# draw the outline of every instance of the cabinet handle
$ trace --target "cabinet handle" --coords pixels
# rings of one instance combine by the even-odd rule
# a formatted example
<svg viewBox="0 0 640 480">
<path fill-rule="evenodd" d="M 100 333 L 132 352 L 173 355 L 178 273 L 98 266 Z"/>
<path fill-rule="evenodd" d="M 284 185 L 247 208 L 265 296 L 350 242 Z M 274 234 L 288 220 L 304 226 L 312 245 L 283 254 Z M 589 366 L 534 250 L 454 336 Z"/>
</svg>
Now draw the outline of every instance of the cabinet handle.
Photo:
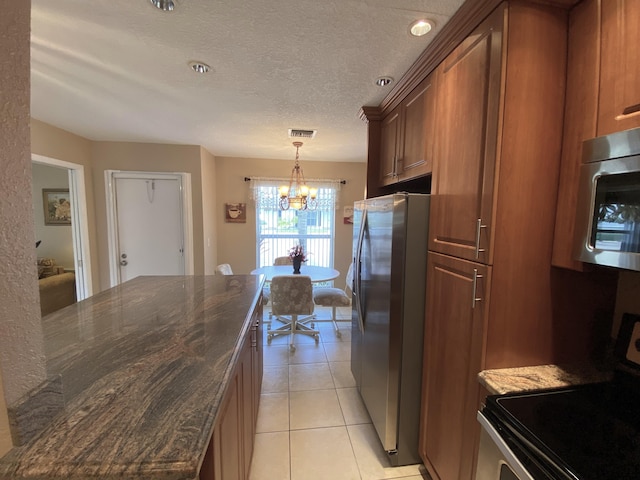
<svg viewBox="0 0 640 480">
<path fill-rule="evenodd" d="M 472 296 L 472 309 L 475 309 L 476 305 L 476 302 L 482 301 L 482 298 L 476 296 L 477 284 L 477 280 L 483 278 L 483 276 L 479 274 L 477 269 L 474 269 L 473 274 Z"/>
<path fill-rule="evenodd" d="M 487 228 L 487 225 L 483 225 L 481 220 L 483 219 L 479 218 L 477 219 L 476 238 L 475 255 L 476 259 L 478 259 L 480 253 L 485 251 L 485 249 L 481 249 L 480 246 L 481 229 L 486 228 Z"/>
<path fill-rule="evenodd" d="M 634 114 L 640 112 L 640 104 L 636 104 L 636 105 L 629 106 L 624 109 L 621 116 L 625 116 Z"/>
</svg>

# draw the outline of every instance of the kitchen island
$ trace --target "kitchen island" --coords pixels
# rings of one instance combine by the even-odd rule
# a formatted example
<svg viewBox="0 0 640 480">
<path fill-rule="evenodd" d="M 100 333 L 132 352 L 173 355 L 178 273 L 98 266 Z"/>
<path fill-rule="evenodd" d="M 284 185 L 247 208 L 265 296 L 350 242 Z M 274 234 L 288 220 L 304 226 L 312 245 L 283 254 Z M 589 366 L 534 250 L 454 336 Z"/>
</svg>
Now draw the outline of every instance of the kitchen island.
<svg viewBox="0 0 640 480">
<path fill-rule="evenodd" d="M 262 374 L 262 276 L 187 276 L 139 277 L 42 318 L 48 376 L 59 381 L 60 404 L 39 410 L 57 413 L 22 446 L 14 448 L 0 460 L 0 478 L 77 479 L 206 479 L 247 478 L 251 456 Z"/>
</svg>

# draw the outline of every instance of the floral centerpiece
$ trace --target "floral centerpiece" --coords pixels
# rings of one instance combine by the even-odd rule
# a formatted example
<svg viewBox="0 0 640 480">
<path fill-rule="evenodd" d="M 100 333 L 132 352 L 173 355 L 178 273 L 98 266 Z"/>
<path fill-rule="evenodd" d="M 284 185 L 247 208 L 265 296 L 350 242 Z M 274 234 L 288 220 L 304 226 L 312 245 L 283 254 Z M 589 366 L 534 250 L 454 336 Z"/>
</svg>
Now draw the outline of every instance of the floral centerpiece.
<svg viewBox="0 0 640 480">
<path fill-rule="evenodd" d="M 302 262 L 306 261 L 306 256 L 303 247 L 300 245 L 296 245 L 289 250 L 289 256 L 291 259 L 294 267 L 293 274 L 300 274 L 300 267 Z"/>
</svg>

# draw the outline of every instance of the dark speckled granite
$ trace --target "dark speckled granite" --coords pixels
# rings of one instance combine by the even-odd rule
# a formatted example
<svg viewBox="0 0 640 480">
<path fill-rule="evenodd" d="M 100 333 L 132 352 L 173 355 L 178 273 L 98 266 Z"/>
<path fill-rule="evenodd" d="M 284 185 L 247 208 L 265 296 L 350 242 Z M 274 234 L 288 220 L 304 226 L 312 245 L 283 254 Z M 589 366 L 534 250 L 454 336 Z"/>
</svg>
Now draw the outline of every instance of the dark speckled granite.
<svg viewBox="0 0 640 480">
<path fill-rule="evenodd" d="M 22 447 L 16 447 L 0 460 L 0 478 L 77 479 L 101 478 L 162 479 L 195 479 L 215 423 L 218 407 L 237 358 L 242 340 L 250 329 L 251 318 L 262 290 L 262 276 L 233 276 L 139 277 L 46 317 L 43 321 L 48 373 L 61 379 L 65 403 L 64 408 L 43 431 Z"/>
</svg>

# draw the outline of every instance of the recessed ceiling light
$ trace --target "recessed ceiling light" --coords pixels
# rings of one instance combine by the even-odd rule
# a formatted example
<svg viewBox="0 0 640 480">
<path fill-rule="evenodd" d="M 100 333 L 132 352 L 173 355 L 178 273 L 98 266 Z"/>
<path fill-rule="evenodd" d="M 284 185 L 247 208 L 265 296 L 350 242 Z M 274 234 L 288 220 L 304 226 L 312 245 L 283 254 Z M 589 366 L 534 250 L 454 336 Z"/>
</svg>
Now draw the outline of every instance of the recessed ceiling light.
<svg viewBox="0 0 640 480">
<path fill-rule="evenodd" d="M 376 85 L 382 87 L 386 86 L 393 82 L 393 78 L 392 77 L 384 76 L 383 77 L 379 77 L 375 82 Z"/>
<path fill-rule="evenodd" d="M 172 0 L 150 0 L 151 3 L 156 7 L 164 11 L 173 11 L 175 6 L 174 1 Z"/>
<path fill-rule="evenodd" d="M 428 33 L 432 30 L 433 26 L 433 22 L 429 20 L 425 19 L 421 19 L 412 23 L 409 28 L 411 35 L 418 37 L 422 36 Z"/>
<path fill-rule="evenodd" d="M 210 66 L 204 63 L 196 61 L 191 61 L 193 62 L 189 62 L 189 66 L 197 73 L 201 73 L 201 74 L 209 72 L 212 68 Z"/>
</svg>

